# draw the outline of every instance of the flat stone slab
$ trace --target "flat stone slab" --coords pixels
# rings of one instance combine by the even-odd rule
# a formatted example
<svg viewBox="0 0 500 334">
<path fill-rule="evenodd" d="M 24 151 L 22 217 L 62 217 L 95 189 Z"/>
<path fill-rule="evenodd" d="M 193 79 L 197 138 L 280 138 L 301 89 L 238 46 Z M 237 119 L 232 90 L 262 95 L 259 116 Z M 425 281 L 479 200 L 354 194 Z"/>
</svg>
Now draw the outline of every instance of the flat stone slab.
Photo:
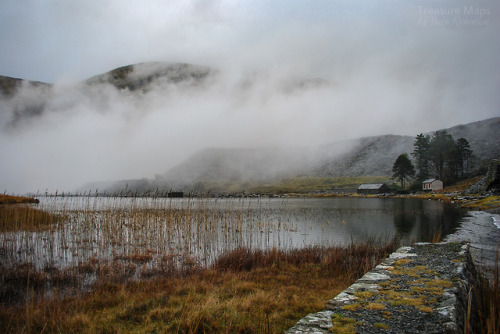
<svg viewBox="0 0 500 334">
<path fill-rule="evenodd" d="M 326 310 L 308 315 L 287 331 L 287 333 L 331 333 L 335 327 L 346 329 L 348 326 L 354 333 L 460 333 L 463 320 L 459 318 L 463 311 L 463 294 L 467 286 L 468 245 L 462 243 L 448 242 L 435 244 L 419 243 L 412 247 L 402 247 L 392 254 L 383 262 L 333 299 L 327 303 Z"/>
</svg>

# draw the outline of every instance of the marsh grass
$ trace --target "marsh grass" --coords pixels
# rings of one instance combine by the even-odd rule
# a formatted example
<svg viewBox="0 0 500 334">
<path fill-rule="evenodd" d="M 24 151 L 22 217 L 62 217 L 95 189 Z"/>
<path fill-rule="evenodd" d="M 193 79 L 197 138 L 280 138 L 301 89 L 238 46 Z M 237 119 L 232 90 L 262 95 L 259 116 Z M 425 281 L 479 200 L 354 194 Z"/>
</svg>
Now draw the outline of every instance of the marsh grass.
<svg viewBox="0 0 500 334">
<path fill-rule="evenodd" d="M 39 203 L 39 200 L 31 197 L 16 196 L 3 194 L 0 194 L 0 204 L 35 204 Z"/>
<path fill-rule="evenodd" d="M 146 333 L 156 332 L 179 333 L 227 332 L 254 333 L 280 333 L 291 327 L 306 314 L 323 309 L 326 302 L 352 283 L 396 248 L 395 244 L 380 245 L 372 242 L 344 247 L 314 247 L 298 250 L 251 250 L 240 248 L 224 253 L 210 267 L 191 270 L 179 268 L 155 279 L 117 283 L 109 276 L 105 275 L 95 283 L 90 291 L 69 297 L 63 297 L 56 293 L 49 297 L 36 293 L 48 273 L 25 267 L 19 287 L 23 287 L 27 294 L 22 305 L 10 305 L 2 303 L 0 309 L 0 325 L 7 333 L 22 332 L 75 332 L 84 333 L 107 332 L 123 332 Z M 38 294 L 39 298 L 32 298 Z"/>
<path fill-rule="evenodd" d="M 34 204 L 38 204 L 40 200 L 29 197 L 24 197 L 0 194 L 0 233 L 8 232 L 27 231 L 37 231 L 50 229 L 57 221 L 60 217 L 49 213 L 32 206 Z"/>
<path fill-rule="evenodd" d="M 298 233 L 285 209 L 270 210 L 259 200 L 249 202 L 226 200 L 147 198 L 119 198 L 55 196 L 45 198 L 35 208 L 27 204 L 16 204 L 12 214 L 3 215 L 6 227 L 0 235 L 0 250 L 4 256 L 0 264 L 0 327 L 7 332 L 178 332 L 185 333 L 208 332 L 240 332 L 259 333 L 282 332 L 308 313 L 322 309 L 326 302 L 375 265 L 393 249 L 394 245 L 372 241 L 340 247 L 324 245 L 296 249 L 287 243 L 287 233 Z M 45 229 L 36 217 L 38 213 L 48 222 Z"/>
<path fill-rule="evenodd" d="M 499 288 L 500 284 L 499 271 L 499 252 L 497 248 L 496 261 L 492 277 L 488 278 L 488 275 L 481 269 L 477 270 L 476 276 L 473 284 L 468 294 L 468 306 L 465 323 L 465 333 L 482 333 L 487 334 L 500 333 L 500 292 Z"/>
<path fill-rule="evenodd" d="M 0 232 L 35 231 L 47 230 L 54 226 L 54 224 L 61 218 L 56 215 L 48 213 L 36 208 L 34 208 L 25 204 L 0 204 Z"/>
</svg>

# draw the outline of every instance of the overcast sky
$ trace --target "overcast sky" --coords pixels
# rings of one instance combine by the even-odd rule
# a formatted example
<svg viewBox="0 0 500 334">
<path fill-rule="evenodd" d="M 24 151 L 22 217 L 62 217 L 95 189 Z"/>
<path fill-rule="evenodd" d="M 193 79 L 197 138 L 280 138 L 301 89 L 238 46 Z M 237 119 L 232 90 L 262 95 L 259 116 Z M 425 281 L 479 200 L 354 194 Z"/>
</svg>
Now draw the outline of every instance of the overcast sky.
<svg viewBox="0 0 500 334">
<path fill-rule="evenodd" d="M 334 92 L 305 97 L 299 101 L 276 99 L 264 106 L 246 102 L 240 110 L 248 114 L 233 123 L 225 121 L 234 145 L 251 146 L 250 138 L 257 136 L 266 139 L 256 142 L 261 146 L 266 142 L 281 144 L 297 139 L 307 144 L 317 144 L 361 136 L 391 133 L 412 135 L 500 115 L 500 0 L 364 0 L 311 0 L 253 1 L 83 0 L 0 0 L 0 75 L 63 84 L 76 82 L 123 65 L 152 61 L 184 62 L 213 67 L 225 73 L 267 73 L 270 77 L 325 78 L 335 87 Z M 17 192 L 29 191 L 32 187 L 58 187 L 56 175 L 20 182 L 27 170 L 19 171 L 19 164 L 50 156 L 68 156 L 75 161 L 70 144 L 60 148 L 56 134 L 45 135 L 41 129 L 26 130 L 22 133 L 0 133 L 1 144 L 0 191 Z M 84 131 L 93 131 L 83 113 L 69 122 L 45 125 L 82 140 Z M 189 120 L 190 128 L 203 125 L 218 132 L 217 117 L 225 117 L 218 101 L 225 97 L 207 98 L 210 111 L 202 121 Z M 123 160 L 103 160 L 108 172 L 103 174 L 95 172 L 72 182 L 73 176 L 67 174 L 61 188 L 97 178 L 108 178 Z M 143 169 L 138 165 L 117 177 L 149 177 L 173 164 L 151 159 L 149 165 L 163 164 Z M 183 150 L 187 156 L 202 147 L 202 143 L 212 146 L 223 146 L 223 138 L 211 141 L 195 141 Z M 272 113 L 271 120 L 263 127 L 256 123 L 259 112 Z M 103 146 L 115 152 L 116 137 L 102 137 Z M 155 125 L 151 118 L 138 133 L 151 133 Z M 37 153 L 30 151 L 29 143 L 34 137 L 39 142 Z M 91 144 L 78 146 L 79 153 L 91 151 Z M 67 170 L 76 166 L 59 162 L 57 169 Z M 142 141 L 134 144 L 147 162 L 147 154 L 141 151 Z M 41 165 L 48 170 L 56 166 L 44 160 Z M 294 104 L 311 110 L 293 112 Z M 185 158 L 180 153 L 170 159 Z M 103 149 L 99 157 L 110 153 Z M 96 158 L 90 153 L 88 159 Z"/>
</svg>

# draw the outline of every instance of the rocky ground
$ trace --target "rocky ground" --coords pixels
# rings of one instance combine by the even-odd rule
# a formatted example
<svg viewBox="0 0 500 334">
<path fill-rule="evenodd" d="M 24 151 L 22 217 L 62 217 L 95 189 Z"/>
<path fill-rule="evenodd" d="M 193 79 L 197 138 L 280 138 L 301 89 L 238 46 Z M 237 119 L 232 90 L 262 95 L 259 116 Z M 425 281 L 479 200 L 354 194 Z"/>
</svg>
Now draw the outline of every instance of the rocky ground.
<svg viewBox="0 0 500 334">
<path fill-rule="evenodd" d="M 308 315 L 291 328 L 287 333 L 397 333 L 462 333 L 466 308 L 466 296 L 470 286 L 471 274 L 478 266 L 492 276 L 500 239 L 500 215 L 483 212 L 471 212 L 454 234 L 447 237 L 445 241 L 437 244 L 420 243 L 410 247 L 402 247 L 383 262 L 329 302 L 324 311 Z"/>
<path fill-rule="evenodd" d="M 413 247 L 402 247 L 382 263 L 328 303 L 325 311 L 305 317 L 286 333 L 330 333 L 339 330 L 349 333 L 457 333 L 462 331 L 456 323 L 458 290 L 467 283 L 464 274 L 466 246 L 458 243 L 436 244 L 418 244 Z"/>
</svg>

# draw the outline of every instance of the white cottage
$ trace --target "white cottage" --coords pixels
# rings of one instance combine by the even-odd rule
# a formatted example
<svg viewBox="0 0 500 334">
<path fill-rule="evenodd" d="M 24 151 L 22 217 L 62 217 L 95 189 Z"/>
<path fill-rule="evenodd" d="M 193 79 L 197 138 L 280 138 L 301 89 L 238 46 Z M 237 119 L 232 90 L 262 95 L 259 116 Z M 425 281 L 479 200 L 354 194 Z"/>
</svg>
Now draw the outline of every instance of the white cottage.
<svg viewBox="0 0 500 334">
<path fill-rule="evenodd" d="M 443 188 L 443 183 L 441 180 L 433 179 L 428 179 L 423 182 L 423 190 L 426 191 L 433 191 L 442 190 Z"/>
</svg>

